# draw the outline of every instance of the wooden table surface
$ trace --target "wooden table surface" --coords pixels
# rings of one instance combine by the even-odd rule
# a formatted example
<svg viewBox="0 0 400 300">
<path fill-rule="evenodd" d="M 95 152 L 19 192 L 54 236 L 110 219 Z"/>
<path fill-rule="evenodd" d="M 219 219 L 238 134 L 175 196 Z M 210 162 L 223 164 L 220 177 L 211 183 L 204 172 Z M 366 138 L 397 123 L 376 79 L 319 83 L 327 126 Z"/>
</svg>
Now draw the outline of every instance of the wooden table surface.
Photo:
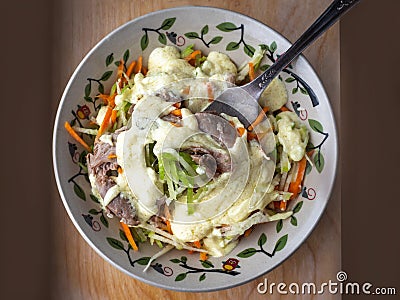
<svg viewBox="0 0 400 300">
<path fill-rule="evenodd" d="M 335 279 L 341 265 L 340 198 L 340 174 L 339 174 L 327 208 L 317 227 L 302 246 L 285 262 L 268 274 L 247 284 L 227 290 L 202 294 L 168 291 L 145 284 L 126 275 L 103 260 L 84 240 L 79 234 L 68 217 L 57 190 L 55 183 L 53 187 L 52 220 L 54 231 L 53 257 L 52 264 L 53 272 L 52 299 L 174 299 L 246 299 L 274 299 L 289 298 L 275 293 L 271 295 L 261 295 L 256 291 L 257 284 L 267 278 L 270 283 L 313 282 L 317 284 Z M 55 13 L 52 21 L 55 50 L 52 58 L 54 63 L 53 78 L 53 111 L 54 115 L 63 90 L 73 71 L 84 56 L 101 38 L 122 24 L 137 17 L 156 10 L 183 5 L 203 5 L 221 7 L 242 13 L 257 19 L 280 32 L 293 42 L 313 20 L 321 13 L 332 0 L 252 0 L 246 1 L 210 0 L 196 1 L 170 0 L 141 1 L 115 0 L 58 0 L 55 9 Z M 336 117 L 337 124 L 340 124 L 339 107 L 340 96 L 339 75 L 340 67 L 339 34 L 339 24 L 337 24 L 306 51 L 305 55 L 314 67 L 325 87 Z M 292 296 L 296 299 L 339 299 L 339 295 L 327 295 L 304 295 Z"/>
</svg>

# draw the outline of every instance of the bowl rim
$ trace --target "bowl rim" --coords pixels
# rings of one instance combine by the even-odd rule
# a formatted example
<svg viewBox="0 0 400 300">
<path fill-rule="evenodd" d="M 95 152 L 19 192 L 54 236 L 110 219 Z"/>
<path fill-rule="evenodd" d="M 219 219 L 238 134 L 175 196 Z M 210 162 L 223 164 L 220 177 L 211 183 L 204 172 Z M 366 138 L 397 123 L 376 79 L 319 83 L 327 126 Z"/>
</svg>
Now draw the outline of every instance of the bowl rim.
<svg viewBox="0 0 400 300">
<path fill-rule="evenodd" d="M 243 278 L 242 281 L 225 286 L 213 288 L 194 289 L 190 288 L 169 286 L 155 281 L 151 281 L 130 272 L 115 262 L 99 249 L 96 244 L 92 242 L 79 225 L 70 208 L 64 193 L 63 187 L 60 181 L 56 152 L 58 139 L 57 131 L 59 127 L 61 112 L 66 100 L 70 88 L 74 81 L 77 74 L 85 64 L 90 56 L 112 36 L 121 30 L 135 23 L 147 18 L 164 13 L 168 13 L 185 9 L 202 9 L 219 11 L 243 18 L 267 28 L 287 42 L 290 46 L 292 43 L 284 35 L 268 25 L 254 18 L 239 12 L 223 8 L 211 6 L 193 5 L 182 5 L 174 7 L 153 11 L 132 19 L 117 27 L 99 40 L 86 54 L 76 67 L 63 91 L 55 116 L 52 138 L 52 159 L 54 175 L 55 176 L 57 188 L 65 209 L 74 226 L 85 241 L 94 251 L 108 263 L 130 277 L 155 287 L 174 291 L 185 292 L 213 292 L 232 288 L 246 284 L 263 276 L 275 269 L 290 258 L 306 241 L 317 226 L 321 218 L 325 213 L 327 205 L 331 198 L 333 189 L 337 182 L 338 165 L 339 152 L 337 122 L 328 96 L 324 86 L 314 67 L 303 54 L 299 55 L 304 61 L 314 74 L 316 83 L 321 86 L 321 96 L 327 99 L 326 104 L 332 116 L 332 135 L 335 141 L 332 158 L 334 162 L 332 178 L 329 187 L 325 202 L 322 207 L 319 215 L 315 218 L 313 223 L 305 233 L 298 244 L 290 250 L 290 253 L 283 258 L 280 262 L 256 276 Z"/>
</svg>

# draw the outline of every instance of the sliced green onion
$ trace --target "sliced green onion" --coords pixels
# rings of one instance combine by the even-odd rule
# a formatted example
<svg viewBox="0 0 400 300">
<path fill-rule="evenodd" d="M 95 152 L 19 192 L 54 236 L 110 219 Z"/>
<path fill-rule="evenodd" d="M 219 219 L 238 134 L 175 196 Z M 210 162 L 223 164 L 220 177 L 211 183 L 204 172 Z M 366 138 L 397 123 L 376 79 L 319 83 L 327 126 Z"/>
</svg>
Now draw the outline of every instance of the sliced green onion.
<svg viewBox="0 0 400 300">
<path fill-rule="evenodd" d="M 185 152 L 179 152 L 180 159 L 180 162 L 184 168 L 188 171 L 190 175 L 195 176 L 196 174 L 196 170 L 199 166 L 193 161 L 191 155 Z"/>
<path fill-rule="evenodd" d="M 118 124 L 116 121 L 113 125 L 113 130 L 112 128 L 113 132 L 115 132 L 118 126 Z"/>
<path fill-rule="evenodd" d="M 135 228 L 131 227 L 131 231 L 134 236 L 139 242 L 143 243 L 147 241 L 147 238 L 145 234 L 144 234 L 142 229 L 140 228 Z"/>
<path fill-rule="evenodd" d="M 163 181 L 165 178 L 165 170 L 164 165 L 162 157 L 161 160 L 160 158 L 158 163 L 159 173 L 159 179 Z"/>
<path fill-rule="evenodd" d="M 205 185 L 201 187 L 197 189 L 197 190 L 193 197 L 193 200 L 198 200 L 200 198 L 201 194 L 207 191 L 207 186 Z"/>
<path fill-rule="evenodd" d="M 174 185 L 171 179 L 167 176 L 166 179 L 168 187 L 169 197 L 172 199 L 176 200 L 176 194 L 175 190 Z"/>
<path fill-rule="evenodd" d="M 135 241 L 140 241 L 140 237 L 139 236 L 134 228 L 130 227 L 130 230 Z"/>
<path fill-rule="evenodd" d="M 189 183 L 188 177 L 183 170 L 179 170 L 178 173 L 179 178 L 181 182 L 182 182 L 185 187 L 189 187 L 190 186 Z"/>
<path fill-rule="evenodd" d="M 150 244 L 153 245 L 154 243 L 154 238 L 152 237 L 156 234 L 152 231 L 151 230 L 148 234 Z"/>
<path fill-rule="evenodd" d="M 195 171 L 198 167 L 198 165 L 194 163 L 190 155 L 184 152 L 178 153 L 173 149 L 169 149 L 160 155 L 159 164 L 159 174 L 160 180 L 166 180 L 168 193 L 170 199 L 176 200 L 178 195 L 182 194 L 186 189 L 189 198 L 189 202 L 193 202 L 193 193 L 194 181 L 193 176 L 197 175 L 196 171 Z M 193 208 L 189 208 L 190 213 L 193 213 Z M 150 149 L 146 150 L 146 156 L 147 156 Z M 167 177 L 165 175 L 167 171 Z M 179 184 L 182 183 L 182 186 Z"/>
<path fill-rule="evenodd" d="M 181 58 L 184 58 L 191 54 L 191 53 L 195 51 L 193 49 L 194 45 L 195 44 L 191 44 L 187 46 L 181 53 Z"/>
<path fill-rule="evenodd" d="M 197 67 L 201 66 L 201 65 L 207 58 L 204 56 L 199 57 L 197 56 L 195 60 L 195 66 Z"/>
<path fill-rule="evenodd" d="M 87 166 L 80 162 L 78 162 L 78 164 L 82 169 L 84 172 L 88 172 L 88 170 Z"/>
<path fill-rule="evenodd" d="M 170 161 L 169 163 L 170 168 L 170 172 L 171 178 L 175 183 L 179 181 L 178 171 L 177 168 L 176 161 Z"/>
<path fill-rule="evenodd" d="M 129 88 L 129 85 L 125 85 L 121 90 L 121 94 L 122 94 L 127 90 L 125 89 Z"/>
<path fill-rule="evenodd" d="M 289 172 L 289 171 L 291 167 L 288 155 L 285 151 L 282 150 L 281 155 L 280 161 L 281 169 L 281 173 L 285 173 Z"/>
<path fill-rule="evenodd" d="M 120 108 L 126 113 L 127 113 L 132 105 L 132 103 L 125 101 L 124 102 L 124 103 L 122 107 Z"/>
<path fill-rule="evenodd" d="M 190 215 L 194 213 L 193 198 L 193 190 L 192 188 L 188 188 L 187 191 L 187 205 L 188 215 Z"/>
<path fill-rule="evenodd" d="M 157 158 L 156 157 L 154 154 L 153 150 L 155 145 L 155 143 L 145 144 L 145 157 L 146 167 L 153 167 L 153 165 Z"/>
<path fill-rule="evenodd" d="M 114 83 L 111 89 L 110 94 L 111 95 L 113 95 L 116 91 L 117 85 L 118 84 Z"/>
<path fill-rule="evenodd" d="M 155 240 L 155 241 L 159 248 L 163 248 L 164 247 L 161 241 L 160 241 L 156 239 Z"/>
<path fill-rule="evenodd" d="M 175 173 L 176 171 L 176 167 L 175 162 L 170 160 L 168 157 L 169 157 L 168 153 L 164 153 L 161 155 L 164 166 L 164 173 L 165 171 L 169 171 L 169 175 L 168 172 L 166 177 L 164 174 L 164 178 L 166 179 L 168 187 L 169 197 L 171 199 L 176 200 L 176 195 L 177 197 L 173 180 L 174 173 L 173 169 L 175 165 Z M 177 178 L 177 173 L 176 176 Z"/>
</svg>

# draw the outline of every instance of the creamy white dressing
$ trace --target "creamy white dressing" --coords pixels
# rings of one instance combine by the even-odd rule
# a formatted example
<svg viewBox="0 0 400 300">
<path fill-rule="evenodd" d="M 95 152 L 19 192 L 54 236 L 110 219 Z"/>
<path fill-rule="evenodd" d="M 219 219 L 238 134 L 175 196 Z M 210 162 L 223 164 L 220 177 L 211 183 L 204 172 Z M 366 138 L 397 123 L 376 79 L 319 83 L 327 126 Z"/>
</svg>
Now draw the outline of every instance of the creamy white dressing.
<svg viewBox="0 0 400 300">
<path fill-rule="evenodd" d="M 121 134 L 117 138 L 117 160 L 124 170 L 129 185 L 133 193 L 138 200 L 138 210 L 144 216 L 149 217 L 157 213 L 157 208 L 155 203 L 156 199 L 160 199 L 163 195 L 148 175 L 145 159 L 144 147 L 150 127 L 153 123 L 153 120 L 157 120 L 161 112 L 171 104 L 164 101 L 158 97 L 152 96 L 147 96 L 136 105 L 133 116 L 131 120 L 131 128 L 124 133 L 122 141 Z"/>
<path fill-rule="evenodd" d="M 99 140 L 110 145 L 110 146 L 114 146 L 114 144 L 112 140 L 112 134 L 104 134 L 100 136 Z"/>
<path fill-rule="evenodd" d="M 286 87 L 284 83 L 278 78 L 275 78 L 261 95 L 259 102 L 262 107 L 268 107 L 271 112 L 275 111 L 279 109 L 284 105 L 286 104 L 288 100 L 288 96 Z"/>
<path fill-rule="evenodd" d="M 309 139 L 308 131 L 306 127 L 302 124 L 297 116 L 294 112 L 287 111 L 277 114 L 277 122 L 278 132 L 277 136 L 279 141 L 283 147 L 283 151 L 285 151 L 293 161 L 297 161 L 301 160 L 304 156 L 306 147 Z"/>
<path fill-rule="evenodd" d="M 226 54 L 214 51 L 212 51 L 207 55 L 207 59 L 204 62 L 201 67 L 202 72 L 207 75 L 210 76 L 216 75 L 219 76 L 225 74 L 229 74 L 236 75 L 237 73 L 237 69 L 235 65 L 231 60 Z"/>
<path fill-rule="evenodd" d="M 125 136 L 126 132 L 123 132 L 118 135 L 116 145 L 116 152 L 117 160 L 118 164 L 123 168 L 123 172 L 118 175 L 115 179 L 115 181 L 118 186 L 122 196 L 125 198 L 130 199 L 132 204 L 136 207 L 136 211 L 139 221 L 145 222 L 152 216 L 152 212 L 150 212 L 142 206 L 138 204 L 137 195 L 135 195 L 130 187 L 129 187 L 126 175 L 125 168 L 123 149 Z"/>
<path fill-rule="evenodd" d="M 121 94 L 115 96 L 115 103 L 117 107 L 121 106 L 125 100 L 125 102 L 130 102 L 132 98 L 133 91 L 134 90 L 130 88 L 126 88 Z M 140 73 L 139 73 L 137 74 L 142 74 Z"/>
<path fill-rule="evenodd" d="M 159 117 L 175 109 L 171 103 L 154 94 L 166 85 L 176 96 L 189 87 L 186 98 L 196 97 L 202 99 L 208 99 L 210 86 L 215 97 L 229 85 L 224 81 L 230 76 L 237 76 L 237 68 L 227 55 L 217 52 L 210 52 L 202 66 L 196 68 L 180 57 L 179 49 L 171 46 L 154 49 L 149 57 L 147 77 L 138 72 L 132 81 L 133 86 L 128 88 L 115 99 L 117 106 L 126 102 L 135 103 L 135 108 L 129 130 L 118 135 L 116 146 L 117 161 L 124 171 L 115 178 L 116 185 L 108 191 L 103 200 L 98 193 L 93 176 L 89 176 L 95 196 L 100 198 L 103 208 L 119 193 L 136 207 L 138 218 L 141 222 L 145 222 L 157 212 L 156 200 L 163 196 L 162 185 L 153 169 L 146 167 L 144 149 L 144 145 L 155 142 L 154 153 L 157 157 L 167 149 L 178 149 L 199 145 L 231 156 L 232 172 L 224 173 L 207 184 L 207 190 L 198 198 L 193 215 L 189 215 L 187 210 L 186 195 L 176 201 L 171 226 L 175 238 L 183 242 L 190 242 L 203 239 L 205 248 L 212 256 L 221 256 L 230 252 L 238 242 L 237 237 L 254 224 L 290 217 L 291 212 L 267 216 L 259 212 L 248 218 L 249 214 L 256 210 L 262 211 L 270 202 L 276 200 L 279 195 L 273 192 L 272 177 L 274 173 L 274 165 L 267 155 L 275 146 L 274 134 L 268 136 L 269 140 L 262 145 L 256 142 L 247 143 L 247 135 L 238 136 L 234 145 L 229 149 L 223 148 L 213 139 L 199 130 L 196 118 L 193 113 L 202 110 L 208 105 L 207 101 L 188 101 L 188 109 L 182 108 L 182 127 L 177 127 Z M 283 116 L 276 124 L 278 131 L 278 139 L 293 160 L 303 153 L 307 141 L 301 131 L 301 125 L 290 116 Z M 269 107 L 272 112 L 286 103 L 287 95 L 284 83 L 274 81 L 261 98 L 260 105 Z M 231 224 L 231 236 L 222 236 L 216 227 L 225 224 Z M 270 132 L 269 121 L 264 121 L 257 128 L 257 133 Z M 238 118 L 222 115 L 226 119 L 232 122 L 236 128 L 243 127 Z M 101 108 L 96 120 L 99 125 L 104 118 L 105 109 Z M 111 135 L 101 136 L 103 142 L 112 143 Z"/>
<path fill-rule="evenodd" d="M 148 72 L 146 77 L 151 77 L 155 74 L 161 73 L 165 73 L 169 75 L 175 75 L 177 79 L 189 78 L 194 77 L 195 71 L 195 67 L 191 66 L 186 60 L 180 58 L 180 54 L 179 50 L 175 47 L 171 46 L 164 46 L 166 47 L 157 48 L 153 50 L 149 57 L 148 66 Z"/>
<path fill-rule="evenodd" d="M 174 233 L 179 238 L 185 241 L 192 241 L 199 240 L 207 236 L 211 238 L 213 229 L 217 226 L 224 224 L 232 224 L 244 220 L 253 211 L 257 209 L 263 209 L 268 202 L 262 201 L 255 203 L 253 199 L 268 199 L 264 197 L 264 195 L 268 189 L 269 183 L 274 170 L 265 164 L 271 163 L 265 159 L 260 153 L 259 149 L 255 150 L 250 148 L 250 170 L 246 170 L 242 165 L 238 167 L 239 171 L 237 176 L 239 180 L 233 180 L 239 185 L 244 185 L 239 183 L 246 178 L 244 188 L 236 199 L 232 206 L 221 215 L 202 223 L 194 224 L 172 224 L 172 229 Z M 221 187 L 215 190 L 219 195 L 221 192 Z M 216 208 L 210 206 L 211 210 Z M 176 229 L 179 234 L 175 233 Z M 243 137 L 238 139 L 236 140 L 243 139 Z"/>
<path fill-rule="evenodd" d="M 173 222 L 172 229 L 177 229 L 182 227 L 187 228 L 186 241 L 193 241 L 193 237 L 190 237 L 191 227 L 201 226 L 198 221 L 211 218 L 215 216 L 216 212 L 222 212 L 228 208 L 236 197 L 241 194 L 241 187 L 245 186 L 248 174 L 247 157 L 247 144 L 245 138 L 237 138 L 235 144 L 228 150 L 224 149 L 216 142 L 198 129 L 196 118 L 188 110 L 184 110 L 183 115 L 183 127 L 167 126 L 159 126 L 166 121 L 157 120 L 155 128 L 150 132 L 153 139 L 157 142 L 154 148 L 154 153 L 157 155 L 169 149 L 179 149 L 195 145 L 199 145 L 207 149 L 211 149 L 225 153 L 231 156 L 234 172 L 223 174 L 218 182 L 218 188 L 214 188 L 212 183 L 208 189 L 206 195 L 202 197 L 202 202 L 207 202 L 206 206 L 199 203 L 193 215 L 187 215 L 187 204 L 179 205 L 175 205 L 174 216 L 174 220 L 180 222 Z M 177 224 L 183 222 L 196 222 L 195 224 Z M 207 227 L 213 226 L 212 224 L 200 224 Z M 193 231 L 199 230 L 199 227 Z M 184 126 L 187 122 L 188 126 Z M 178 234 L 175 235 L 180 238 Z"/>
<path fill-rule="evenodd" d="M 204 248 L 208 250 L 208 253 L 212 256 L 219 257 L 224 256 L 231 252 L 237 245 L 239 241 L 237 239 L 233 240 L 232 239 L 222 238 L 214 235 L 210 235 L 203 239 L 204 247 Z"/>
</svg>

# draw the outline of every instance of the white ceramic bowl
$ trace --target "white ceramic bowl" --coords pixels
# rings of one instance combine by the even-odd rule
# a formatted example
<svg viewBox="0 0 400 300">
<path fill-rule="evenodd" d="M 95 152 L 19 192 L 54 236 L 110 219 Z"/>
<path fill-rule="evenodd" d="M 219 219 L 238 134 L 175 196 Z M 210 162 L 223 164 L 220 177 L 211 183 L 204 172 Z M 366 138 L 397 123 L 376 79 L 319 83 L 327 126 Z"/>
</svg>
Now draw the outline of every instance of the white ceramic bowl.
<svg viewBox="0 0 400 300">
<path fill-rule="evenodd" d="M 79 115 L 82 111 L 94 113 L 94 95 L 111 87 L 117 67 L 115 63 L 124 57 L 128 62 L 142 54 L 145 59 L 156 46 L 175 45 L 182 49 L 191 44 L 206 53 L 212 50 L 217 50 L 228 54 L 238 66 L 247 61 L 258 44 L 265 44 L 269 46 L 268 57 L 274 59 L 289 47 L 289 42 L 277 32 L 252 18 L 230 11 L 208 7 L 178 7 L 148 14 L 128 22 L 108 35 L 91 50 L 79 65 L 72 76 L 61 99 L 54 127 L 53 144 L 53 157 L 56 180 L 63 203 L 72 221 L 82 236 L 99 255 L 127 274 L 144 282 L 163 288 L 184 291 L 211 291 L 233 287 L 250 281 L 268 272 L 288 258 L 302 243 L 316 225 L 329 199 L 335 176 L 337 160 L 337 139 L 334 118 L 327 96 L 319 79 L 309 63 L 301 56 L 280 75 L 289 92 L 289 107 L 295 110 L 300 106 L 299 116 L 310 129 L 312 142 L 315 148 L 312 158 L 314 164 L 309 166 L 304 188 L 296 203 L 292 204 L 294 213 L 291 218 L 258 226 L 249 237 L 242 239 L 238 246 L 226 257 L 210 259 L 206 262 L 200 262 L 197 254 L 190 254 L 186 251 L 173 250 L 155 261 L 147 271 L 142 272 L 149 258 L 157 251 L 159 247 L 141 244 L 139 252 L 129 251 L 127 242 L 120 233 L 120 227 L 116 218 L 108 219 L 91 196 L 91 190 L 84 171 L 78 163 L 84 156 L 83 148 L 72 139 L 65 130 L 63 125 L 65 121 L 80 122 Z M 272 64 L 266 57 L 261 65 Z M 227 264 L 231 264 L 232 272 L 224 269 Z"/>
</svg>

